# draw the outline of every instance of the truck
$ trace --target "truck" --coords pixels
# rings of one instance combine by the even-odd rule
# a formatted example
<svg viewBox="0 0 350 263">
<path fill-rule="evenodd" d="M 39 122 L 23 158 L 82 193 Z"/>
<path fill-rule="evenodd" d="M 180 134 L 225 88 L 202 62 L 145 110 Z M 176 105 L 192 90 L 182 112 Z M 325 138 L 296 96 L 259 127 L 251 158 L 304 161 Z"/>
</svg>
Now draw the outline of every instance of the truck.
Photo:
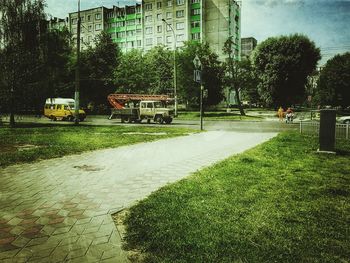
<svg viewBox="0 0 350 263">
<path fill-rule="evenodd" d="M 133 123 L 131 122 L 140 123 L 144 120 L 146 120 L 148 124 L 152 121 L 161 124 L 165 123 L 170 124 L 174 117 L 174 110 L 167 107 L 172 100 L 171 98 L 166 95 L 155 95 L 133 94 L 111 94 L 107 97 L 109 102 L 113 107 L 109 119 L 113 119 L 120 118 L 122 123 L 126 122 Z"/>
</svg>

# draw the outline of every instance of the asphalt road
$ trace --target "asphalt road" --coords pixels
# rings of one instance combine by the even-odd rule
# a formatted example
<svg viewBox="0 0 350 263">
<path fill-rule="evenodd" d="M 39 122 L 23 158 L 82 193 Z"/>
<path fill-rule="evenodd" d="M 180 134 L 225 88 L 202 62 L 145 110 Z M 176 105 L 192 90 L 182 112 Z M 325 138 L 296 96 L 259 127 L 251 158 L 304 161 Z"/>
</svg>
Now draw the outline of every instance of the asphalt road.
<svg viewBox="0 0 350 263">
<path fill-rule="evenodd" d="M 204 120 L 204 130 L 213 131 L 226 131 L 249 132 L 278 132 L 288 130 L 297 130 L 299 127 L 299 122 L 297 121 L 291 124 L 287 124 L 283 122 L 279 122 L 276 117 L 276 120 L 254 121 L 241 121 L 219 120 Z M 176 119 L 169 125 L 165 124 L 161 124 L 154 123 L 148 124 L 145 122 L 139 124 L 131 123 L 123 123 L 118 119 L 109 120 L 107 116 L 88 116 L 84 122 L 80 124 L 89 125 L 124 125 L 138 126 L 136 125 L 145 126 L 154 126 L 181 127 L 196 129 L 200 129 L 200 120 L 180 120 Z M 17 116 L 16 122 L 21 123 L 41 123 L 65 125 L 71 125 L 72 123 L 64 121 L 60 121 L 54 122 L 44 117 L 39 118 L 32 116 Z M 8 122 L 8 118 L 3 118 L 3 122 Z"/>
</svg>

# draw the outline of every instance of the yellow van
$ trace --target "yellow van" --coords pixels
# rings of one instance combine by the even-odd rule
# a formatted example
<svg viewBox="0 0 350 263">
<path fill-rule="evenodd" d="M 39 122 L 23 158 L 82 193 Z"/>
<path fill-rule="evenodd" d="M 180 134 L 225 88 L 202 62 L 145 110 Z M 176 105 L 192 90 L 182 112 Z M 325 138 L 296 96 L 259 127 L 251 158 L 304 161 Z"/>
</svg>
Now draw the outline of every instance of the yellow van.
<svg viewBox="0 0 350 263">
<path fill-rule="evenodd" d="M 74 108 L 75 100 L 70 98 L 50 98 L 46 100 L 46 101 L 44 109 L 44 116 L 55 121 L 58 120 L 64 120 L 73 121 L 74 119 Z M 84 110 L 79 109 L 79 120 L 82 121 L 86 118 L 86 114 Z"/>
</svg>

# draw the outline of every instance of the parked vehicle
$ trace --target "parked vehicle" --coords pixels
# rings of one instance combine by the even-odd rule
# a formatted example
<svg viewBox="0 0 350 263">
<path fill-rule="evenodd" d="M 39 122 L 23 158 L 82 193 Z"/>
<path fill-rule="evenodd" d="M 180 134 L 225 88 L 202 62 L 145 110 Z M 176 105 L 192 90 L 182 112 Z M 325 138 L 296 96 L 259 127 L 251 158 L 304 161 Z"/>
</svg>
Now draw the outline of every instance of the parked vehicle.
<svg viewBox="0 0 350 263">
<path fill-rule="evenodd" d="M 341 117 L 337 120 L 340 122 L 346 124 L 350 124 L 350 116 L 344 116 L 342 117 Z"/>
<path fill-rule="evenodd" d="M 152 95 L 130 94 L 112 94 L 108 96 L 109 103 L 115 108 L 111 108 L 111 114 L 109 119 L 120 118 L 122 123 L 126 121 L 130 123 L 133 122 L 140 122 L 143 120 L 147 120 L 148 123 L 152 122 L 165 123 L 169 124 L 172 122 L 174 115 L 174 110 L 167 108 L 167 104 L 172 100 L 168 96 L 164 95 Z"/>
<path fill-rule="evenodd" d="M 47 98 L 46 101 L 44 108 L 44 116 L 50 119 L 55 121 L 58 120 L 62 120 L 73 121 L 74 119 L 74 108 L 75 100 L 70 98 Z M 83 122 L 86 117 L 86 114 L 84 110 L 79 109 L 79 120 Z"/>
</svg>

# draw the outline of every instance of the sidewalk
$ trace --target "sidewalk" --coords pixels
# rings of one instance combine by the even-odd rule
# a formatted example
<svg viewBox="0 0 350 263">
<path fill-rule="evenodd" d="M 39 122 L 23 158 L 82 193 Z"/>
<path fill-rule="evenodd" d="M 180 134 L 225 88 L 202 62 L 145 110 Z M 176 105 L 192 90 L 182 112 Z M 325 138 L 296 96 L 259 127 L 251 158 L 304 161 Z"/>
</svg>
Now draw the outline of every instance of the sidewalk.
<svg viewBox="0 0 350 263">
<path fill-rule="evenodd" d="M 204 133 L 111 149 L 102 150 L 29 164 L 11 166 L 0 170 L 0 261 L 17 262 L 127 262 L 121 248 L 121 240 L 112 220 L 110 214 L 120 210 L 147 196 L 153 191 L 167 184 L 178 180 L 197 170 L 221 160 L 233 154 L 241 152 L 273 137 L 276 133 L 246 133 L 214 131 Z"/>
</svg>

